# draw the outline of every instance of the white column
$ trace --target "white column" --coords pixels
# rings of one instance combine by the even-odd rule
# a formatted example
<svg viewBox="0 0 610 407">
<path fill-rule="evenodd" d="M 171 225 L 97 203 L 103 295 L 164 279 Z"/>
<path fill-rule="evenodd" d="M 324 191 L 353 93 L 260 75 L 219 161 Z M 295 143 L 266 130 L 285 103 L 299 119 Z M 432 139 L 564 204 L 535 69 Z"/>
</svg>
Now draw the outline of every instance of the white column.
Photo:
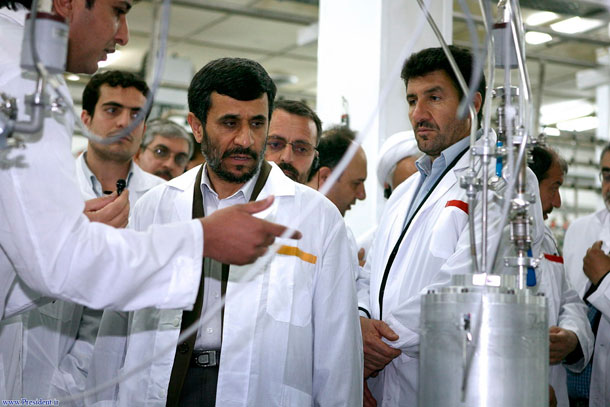
<svg viewBox="0 0 610 407">
<path fill-rule="evenodd" d="M 400 70 L 405 59 L 411 53 L 424 48 L 440 46 L 415 0 L 321 0 L 319 11 L 317 111 L 326 128 L 334 124 L 339 124 L 343 109 L 342 97 L 349 103 L 350 127 L 357 132 L 367 132 L 363 147 L 367 154 L 368 166 L 368 177 L 366 182 L 367 200 L 358 203 L 346 214 L 346 221 L 357 237 L 376 224 L 384 203 L 383 194 L 376 177 L 377 153 L 384 140 L 395 132 L 411 129 L 407 115 L 404 84 L 400 77 Z M 446 41 L 451 44 L 453 2 L 445 0 L 432 0 L 428 6 Z M 412 50 L 404 48 L 412 43 Z"/>
</svg>

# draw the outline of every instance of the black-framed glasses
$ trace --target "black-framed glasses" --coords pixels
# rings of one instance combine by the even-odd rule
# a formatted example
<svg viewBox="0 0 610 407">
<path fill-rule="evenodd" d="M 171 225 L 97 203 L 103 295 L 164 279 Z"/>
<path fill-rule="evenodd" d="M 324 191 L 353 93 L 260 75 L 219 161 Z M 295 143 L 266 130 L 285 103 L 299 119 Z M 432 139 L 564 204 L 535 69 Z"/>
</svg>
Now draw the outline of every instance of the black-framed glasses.
<svg viewBox="0 0 610 407">
<path fill-rule="evenodd" d="M 175 164 L 182 167 L 187 165 L 189 161 L 189 154 L 181 152 L 176 154 L 171 151 L 167 146 L 161 144 L 154 147 L 146 147 L 146 149 L 152 152 L 155 158 L 159 159 L 164 160 L 173 155 Z"/>
<path fill-rule="evenodd" d="M 601 170 L 599 174 L 599 178 L 602 183 L 610 183 L 610 169 L 605 168 Z"/>
<path fill-rule="evenodd" d="M 267 141 L 267 150 L 271 152 L 276 153 L 283 151 L 287 145 L 291 146 L 293 154 L 300 156 L 309 156 L 313 154 L 316 149 L 313 145 L 307 142 L 299 140 L 292 142 L 288 142 L 284 139 L 275 137 L 270 137 Z"/>
</svg>

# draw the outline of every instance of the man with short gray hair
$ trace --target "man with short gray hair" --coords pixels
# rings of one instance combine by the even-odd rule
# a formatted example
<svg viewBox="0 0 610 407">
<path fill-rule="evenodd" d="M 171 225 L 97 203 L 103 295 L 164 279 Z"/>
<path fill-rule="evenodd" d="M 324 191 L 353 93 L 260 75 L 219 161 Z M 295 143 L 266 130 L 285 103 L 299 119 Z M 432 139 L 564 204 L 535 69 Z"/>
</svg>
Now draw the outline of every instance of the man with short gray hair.
<svg viewBox="0 0 610 407">
<path fill-rule="evenodd" d="M 136 163 L 145 171 L 158 176 L 166 180 L 169 180 L 185 172 L 185 170 L 190 158 L 193 154 L 194 144 L 193 138 L 179 125 L 171 120 L 163 119 L 155 119 L 148 122 L 146 131 L 140 148 L 136 154 L 135 159 Z"/>
</svg>

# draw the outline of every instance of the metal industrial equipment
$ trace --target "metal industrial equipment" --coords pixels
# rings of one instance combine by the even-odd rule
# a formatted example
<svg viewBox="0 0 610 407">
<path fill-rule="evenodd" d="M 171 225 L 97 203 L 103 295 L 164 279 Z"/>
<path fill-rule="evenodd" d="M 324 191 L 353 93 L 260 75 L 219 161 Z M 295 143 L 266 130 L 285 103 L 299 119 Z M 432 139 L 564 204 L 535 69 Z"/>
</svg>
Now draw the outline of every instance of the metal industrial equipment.
<svg viewBox="0 0 610 407">
<path fill-rule="evenodd" d="M 497 407 L 548 406 L 548 383 L 549 361 L 547 301 L 543 294 L 535 292 L 537 259 L 532 256 L 533 230 L 537 227 L 532 219 L 535 201 L 530 188 L 528 193 L 527 155 L 534 143 L 532 136 L 530 89 L 523 44 L 523 25 L 517 0 L 502 0 L 497 4 L 498 21 L 491 22 L 490 1 L 480 0 L 487 31 L 487 52 L 489 56 L 488 83 L 493 83 L 494 69 L 504 70 L 504 86 L 488 91 L 486 119 L 478 141 L 471 136 L 471 168 L 460 181 L 468 196 L 472 252 L 472 274 L 455 276 L 450 286 L 432 290 L 422 296 L 421 309 L 419 405 L 423 407 L 490 406 Z M 495 132 L 490 125 L 492 93 L 497 101 Z M 511 84 L 511 70 L 517 70 L 519 77 L 518 85 Z M 422 2 L 418 1 L 433 27 L 434 23 Z M 449 52 L 439 31 L 435 30 L 445 51 Z M 469 94 L 462 77 L 460 81 L 464 95 Z M 475 230 L 481 229 L 481 236 L 475 236 Z"/>
</svg>

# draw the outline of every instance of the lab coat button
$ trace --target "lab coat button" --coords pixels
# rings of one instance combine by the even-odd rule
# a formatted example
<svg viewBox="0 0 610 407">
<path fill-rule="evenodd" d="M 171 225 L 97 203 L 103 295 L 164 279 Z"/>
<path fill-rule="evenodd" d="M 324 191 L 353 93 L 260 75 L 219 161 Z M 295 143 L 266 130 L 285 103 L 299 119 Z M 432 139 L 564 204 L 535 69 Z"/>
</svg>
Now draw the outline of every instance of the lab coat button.
<svg viewBox="0 0 610 407">
<path fill-rule="evenodd" d="M 177 351 L 182 354 L 184 354 L 188 352 L 189 351 L 189 347 L 188 343 L 184 342 L 180 344 L 179 344 L 177 348 Z"/>
<path fill-rule="evenodd" d="M 182 318 L 176 317 L 173 322 L 173 326 L 176 327 L 180 327 L 181 323 L 181 319 Z"/>
</svg>

